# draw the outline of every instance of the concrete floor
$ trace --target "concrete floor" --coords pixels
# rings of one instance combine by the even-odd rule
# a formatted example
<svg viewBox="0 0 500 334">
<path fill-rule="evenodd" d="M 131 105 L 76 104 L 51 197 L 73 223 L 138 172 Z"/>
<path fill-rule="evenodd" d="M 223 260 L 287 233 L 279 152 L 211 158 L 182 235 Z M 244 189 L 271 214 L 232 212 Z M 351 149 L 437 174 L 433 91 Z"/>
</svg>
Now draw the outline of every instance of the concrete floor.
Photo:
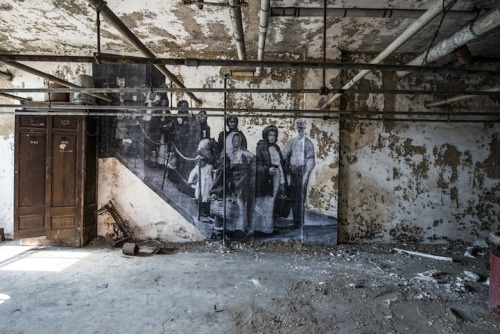
<svg viewBox="0 0 500 334">
<path fill-rule="evenodd" d="M 500 326 L 488 314 L 488 250 L 476 248 L 473 257 L 466 245 L 422 247 L 403 245 L 373 245 L 326 247 L 311 247 L 298 244 L 261 243 L 222 245 L 218 242 L 166 246 L 158 254 L 149 255 L 154 245 L 144 244 L 138 256 L 125 256 L 120 248 L 110 248 L 99 238 L 82 249 L 69 248 L 20 246 L 16 241 L 0 242 L 0 333 L 294 333 L 500 333 Z M 452 262 L 395 252 L 395 246 L 454 258 Z"/>
</svg>

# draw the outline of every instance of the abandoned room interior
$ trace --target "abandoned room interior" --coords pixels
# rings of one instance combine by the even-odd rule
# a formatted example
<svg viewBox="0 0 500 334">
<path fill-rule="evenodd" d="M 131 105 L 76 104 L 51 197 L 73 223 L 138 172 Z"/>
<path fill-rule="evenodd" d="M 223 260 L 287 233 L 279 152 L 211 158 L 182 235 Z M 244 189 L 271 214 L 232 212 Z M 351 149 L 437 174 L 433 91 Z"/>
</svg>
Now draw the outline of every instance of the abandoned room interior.
<svg viewBox="0 0 500 334">
<path fill-rule="evenodd" d="M 273 0 L 137 1 L 127 0 L 0 0 L 0 333 L 500 333 L 500 4 L 494 0 Z"/>
</svg>

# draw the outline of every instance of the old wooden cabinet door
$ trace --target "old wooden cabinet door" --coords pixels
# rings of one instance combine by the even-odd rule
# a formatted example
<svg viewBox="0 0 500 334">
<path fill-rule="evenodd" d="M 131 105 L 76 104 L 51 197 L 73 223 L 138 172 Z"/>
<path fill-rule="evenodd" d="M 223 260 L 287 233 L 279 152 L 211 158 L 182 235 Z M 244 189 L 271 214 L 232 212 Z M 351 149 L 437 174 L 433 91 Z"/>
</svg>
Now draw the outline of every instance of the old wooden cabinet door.
<svg viewBox="0 0 500 334">
<path fill-rule="evenodd" d="M 14 232 L 16 238 L 46 236 L 45 244 L 55 245 L 84 246 L 97 235 L 96 210 L 97 201 L 96 190 L 97 159 L 96 154 L 96 123 L 93 118 L 80 116 L 49 116 L 27 115 L 25 116 L 16 116 L 16 128 L 15 201 L 15 219 Z"/>
</svg>

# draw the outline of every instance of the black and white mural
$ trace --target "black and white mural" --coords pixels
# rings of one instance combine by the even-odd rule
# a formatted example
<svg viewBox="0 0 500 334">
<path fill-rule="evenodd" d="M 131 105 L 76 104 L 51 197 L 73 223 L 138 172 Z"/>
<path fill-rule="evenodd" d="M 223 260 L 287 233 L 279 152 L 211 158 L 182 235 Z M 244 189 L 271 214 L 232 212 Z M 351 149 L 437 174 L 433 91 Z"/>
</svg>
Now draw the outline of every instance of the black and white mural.
<svg viewBox="0 0 500 334">
<path fill-rule="evenodd" d="M 147 185 L 209 238 L 218 239 L 225 235 L 228 240 L 242 241 L 251 239 L 274 240 L 299 239 L 306 243 L 337 244 L 337 217 L 307 206 L 308 194 L 318 161 L 316 142 L 307 134 L 308 124 L 314 119 L 297 118 L 286 120 L 268 117 L 260 124 L 249 125 L 242 116 L 213 117 L 203 110 L 192 111 L 190 101 L 167 93 L 125 93 L 114 96 L 114 105 L 135 106 L 162 106 L 160 110 L 149 110 L 130 116 L 124 111 L 123 116 L 101 117 L 100 132 L 100 157 L 116 157 Z M 165 77 L 149 65 L 94 65 L 94 82 L 96 87 L 165 87 Z M 321 197 L 321 189 L 314 195 Z M 173 105 L 175 110 L 166 110 Z"/>
</svg>

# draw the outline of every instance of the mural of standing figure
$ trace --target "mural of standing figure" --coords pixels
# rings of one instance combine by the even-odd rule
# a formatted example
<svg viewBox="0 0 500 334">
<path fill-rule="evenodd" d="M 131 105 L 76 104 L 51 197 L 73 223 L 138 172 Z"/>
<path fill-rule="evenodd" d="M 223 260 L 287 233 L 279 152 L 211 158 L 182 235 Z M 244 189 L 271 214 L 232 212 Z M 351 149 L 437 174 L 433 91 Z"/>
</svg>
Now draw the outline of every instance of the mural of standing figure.
<svg viewBox="0 0 500 334">
<path fill-rule="evenodd" d="M 207 115 L 206 111 L 202 110 L 198 113 L 198 114 L 200 125 L 200 139 L 209 139 L 211 138 L 210 134 L 211 135 L 210 131 L 211 129 L 209 125 L 207 123 Z"/>
<path fill-rule="evenodd" d="M 289 193 L 291 200 L 293 219 L 293 228 L 302 228 L 304 221 L 304 205 L 306 200 L 308 183 L 310 175 L 315 166 L 315 150 L 314 145 L 310 139 L 305 136 L 306 123 L 305 119 L 296 119 L 296 128 L 298 135 L 290 140 L 285 147 L 283 151 L 283 156 L 289 169 L 290 176 Z"/>
<path fill-rule="evenodd" d="M 205 217 L 209 216 L 210 212 L 209 201 L 209 192 L 213 185 L 213 166 L 208 162 L 212 160 L 210 152 L 204 150 L 200 150 L 198 156 L 198 163 L 192 170 L 189 175 L 188 182 L 195 191 L 195 197 L 199 203 L 199 217 Z"/>
<path fill-rule="evenodd" d="M 193 198 L 194 198 L 194 190 L 187 183 L 187 181 L 189 174 L 195 165 L 197 147 L 200 141 L 199 136 L 200 131 L 197 128 L 197 122 L 195 118 L 189 116 L 188 103 L 186 100 L 180 100 L 177 105 L 179 107 L 174 139 L 175 150 L 177 157 L 177 164 L 176 169 L 178 174 L 177 187 L 180 191 Z"/>
<path fill-rule="evenodd" d="M 284 160 L 280 148 L 276 143 L 278 136 L 278 131 L 277 127 L 273 125 L 269 125 L 262 130 L 262 139 L 257 143 L 256 156 L 255 208 L 253 228 L 254 226 L 254 234 L 256 237 L 273 235 L 274 229 L 274 204 L 276 196 L 279 190 L 284 191 L 286 180 L 284 172 Z"/>
<path fill-rule="evenodd" d="M 228 137 L 232 144 L 226 146 L 226 160 L 230 168 L 226 173 L 226 179 L 228 180 L 226 196 L 236 200 L 236 208 L 232 212 L 232 216 L 228 217 L 229 221 L 226 226 L 228 232 L 235 232 L 233 237 L 237 239 L 246 237 L 250 230 L 251 217 L 253 217 L 255 172 L 255 156 L 250 152 L 241 146 L 241 135 L 237 132 L 232 132 Z"/>
</svg>

